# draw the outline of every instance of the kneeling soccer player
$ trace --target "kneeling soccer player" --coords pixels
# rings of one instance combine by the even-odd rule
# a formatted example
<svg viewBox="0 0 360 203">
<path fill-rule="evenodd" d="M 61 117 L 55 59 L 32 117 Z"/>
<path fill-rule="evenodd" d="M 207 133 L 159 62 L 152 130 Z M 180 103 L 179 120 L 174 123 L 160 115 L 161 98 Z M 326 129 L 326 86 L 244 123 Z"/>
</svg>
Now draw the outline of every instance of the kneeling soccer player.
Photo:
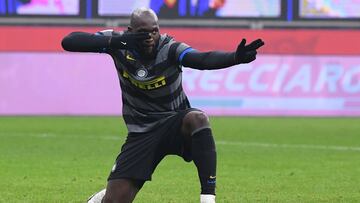
<svg viewBox="0 0 360 203">
<path fill-rule="evenodd" d="M 128 135 L 109 177 L 107 187 L 90 198 L 88 202 L 110 202 L 127 203 L 133 201 L 137 193 L 146 181 L 150 180 L 155 168 L 166 155 L 173 154 L 180 156 L 187 162 L 193 161 L 196 166 L 201 186 L 200 201 L 204 203 L 215 203 L 216 167 L 216 153 L 215 144 L 207 115 L 200 110 L 191 107 L 182 87 L 182 66 L 202 70 L 209 70 L 225 68 L 238 64 L 251 62 L 256 59 L 257 49 L 265 44 L 261 39 L 256 40 L 247 45 L 245 39 L 241 40 L 235 52 L 223 52 L 219 51 L 201 52 L 195 50 L 186 44 L 175 41 L 172 37 L 165 34 L 160 34 L 157 15 L 149 8 L 138 8 L 132 14 L 127 31 L 118 32 L 111 30 L 102 31 L 94 34 L 82 32 L 74 32 L 65 37 L 62 42 L 63 48 L 68 51 L 85 52 L 94 52 L 107 53 L 113 58 L 120 82 L 122 92 L 123 112 L 123 117 L 128 130 Z"/>
</svg>

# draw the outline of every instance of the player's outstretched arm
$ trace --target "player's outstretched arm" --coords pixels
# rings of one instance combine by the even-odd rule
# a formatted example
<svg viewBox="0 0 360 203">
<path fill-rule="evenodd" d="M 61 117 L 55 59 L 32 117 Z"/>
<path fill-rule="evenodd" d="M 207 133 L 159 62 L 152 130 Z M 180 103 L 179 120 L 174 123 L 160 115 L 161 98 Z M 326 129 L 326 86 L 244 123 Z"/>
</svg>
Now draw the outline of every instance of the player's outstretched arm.
<svg viewBox="0 0 360 203">
<path fill-rule="evenodd" d="M 90 33 L 82 32 L 73 32 L 68 35 L 64 37 L 61 44 L 64 50 L 68 51 L 77 52 L 102 52 L 103 49 L 109 48 L 111 36 L 98 35 Z"/>
<path fill-rule="evenodd" d="M 250 63 L 256 59 L 257 51 L 260 47 L 264 45 L 264 43 L 260 38 L 254 41 L 247 45 L 245 39 L 243 39 L 237 48 L 236 52 L 223 52 L 217 51 L 205 52 L 201 52 L 193 51 L 186 53 L 181 62 L 182 66 L 203 70 L 220 69 L 243 63 Z"/>
<path fill-rule="evenodd" d="M 142 41 L 149 38 L 149 33 L 125 33 L 121 35 L 117 35 L 105 36 L 100 32 L 96 34 L 89 33 L 83 32 L 73 32 L 68 35 L 64 37 L 61 43 L 64 50 L 68 51 L 79 52 L 106 52 L 107 49 L 133 49 L 137 48 Z"/>
</svg>

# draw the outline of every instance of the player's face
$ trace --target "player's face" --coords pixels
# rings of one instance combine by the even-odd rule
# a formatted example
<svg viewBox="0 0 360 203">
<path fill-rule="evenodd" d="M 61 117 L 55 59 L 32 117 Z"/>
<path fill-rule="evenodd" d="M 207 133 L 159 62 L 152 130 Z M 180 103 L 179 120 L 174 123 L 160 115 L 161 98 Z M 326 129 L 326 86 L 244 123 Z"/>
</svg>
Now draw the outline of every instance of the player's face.
<svg viewBox="0 0 360 203">
<path fill-rule="evenodd" d="M 137 26 L 132 28 L 131 31 L 132 32 L 148 32 L 151 37 L 148 39 L 143 41 L 142 44 L 142 50 L 140 50 L 145 56 L 146 57 L 153 57 L 156 53 L 156 48 L 158 44 L 160 38 L 159 27 L 158 22 L 151 18 L 147 18 L 147 19 L 142 20 Z"/>
</svg>

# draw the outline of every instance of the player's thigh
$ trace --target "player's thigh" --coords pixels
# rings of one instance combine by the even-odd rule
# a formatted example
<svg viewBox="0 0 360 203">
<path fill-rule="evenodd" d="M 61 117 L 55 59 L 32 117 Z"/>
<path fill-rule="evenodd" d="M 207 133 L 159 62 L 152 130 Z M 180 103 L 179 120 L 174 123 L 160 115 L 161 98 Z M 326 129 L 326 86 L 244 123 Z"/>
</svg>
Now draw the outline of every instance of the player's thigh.
<svg viewBox="0 0 360 203">
<path fill-rule="evenodd" d="M 114 202 L 125 203 L 132 202 L 136 195 L 143 185 L 145 181 L 124 178 L 122 179 L 117 179 L 109 180 L 107 185 L 106 192 L 103 202 Z"/>
</svg>

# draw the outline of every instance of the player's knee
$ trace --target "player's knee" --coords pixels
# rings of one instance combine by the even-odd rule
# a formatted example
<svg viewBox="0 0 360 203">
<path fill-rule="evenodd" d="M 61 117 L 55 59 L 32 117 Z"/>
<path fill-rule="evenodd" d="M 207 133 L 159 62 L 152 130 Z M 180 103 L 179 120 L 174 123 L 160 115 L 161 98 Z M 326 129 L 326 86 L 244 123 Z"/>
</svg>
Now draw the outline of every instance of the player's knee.
<svg viewBox="0 0 360 203">
<path fill-rule="evenodd" d="M 184 124 L 187 128 L 187 131 L 191 133 L 192 132 L 198 129 L 206 127 L 209 127 L 209 119 L 207 115 L 203 112 L 199 111 L 192 111 L 187 114 L 184 119 Z"/>
<path fill-rule="evenodd" d="M 194 125 L 195 123 L 195 128 L 206 127 L 204 126 L 209 126 L 209 119 L 207 115 L 205 113 L 201 112 L 197 112 L 195 115 L 195 120 Z"/>
</svg>

